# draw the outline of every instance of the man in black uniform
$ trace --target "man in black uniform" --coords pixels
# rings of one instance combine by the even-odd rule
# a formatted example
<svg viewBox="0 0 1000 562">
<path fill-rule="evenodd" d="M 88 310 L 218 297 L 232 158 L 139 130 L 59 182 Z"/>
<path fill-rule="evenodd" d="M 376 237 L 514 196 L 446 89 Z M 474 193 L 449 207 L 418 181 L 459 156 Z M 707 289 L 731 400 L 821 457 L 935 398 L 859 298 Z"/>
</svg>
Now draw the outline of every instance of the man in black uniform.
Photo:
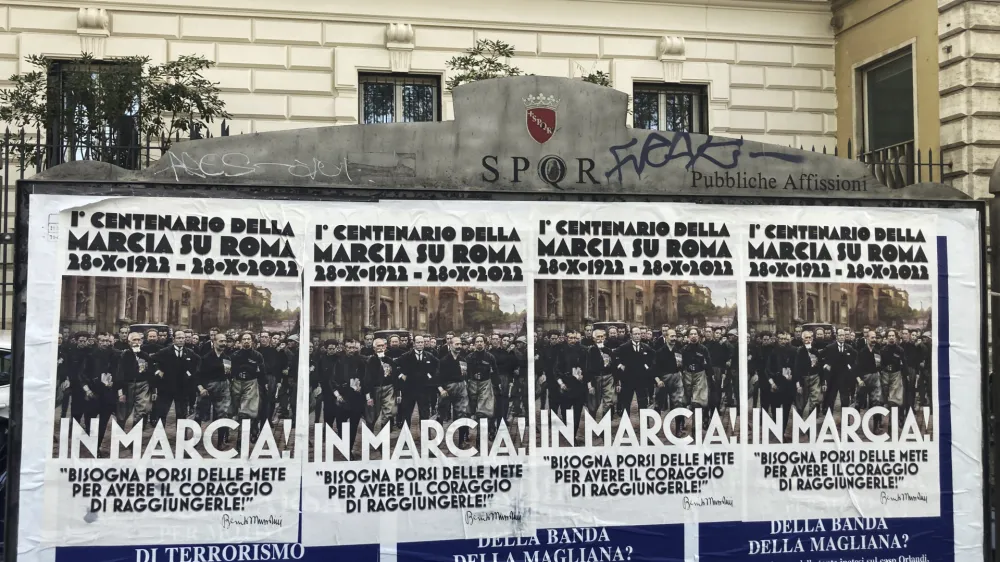
<svg viewBox="0 0 1000 562">
<path fill-rule="evenodd" d="M 881 354 L 876 342 L 876 332 L 870 330 L 858 351 L 857 375 L 861 380 L 858 385 L 860 392 L 859 406 L 866 410 L 881 405 L 881 385 L 880 374 Z M 881 416 L 876 416 L 874 422 L 876 427 L 881 426 Z"/>
<path fill-rule="evenodd" d="M 514 347 L 509 342 L 509 338 L 500 338 L 499 334 L 493 333 L 490 338 L 490 352 L 495 358 L 498 371 L 498 385 L 494 390 L 497 397 L 496 407 L 494 415 L 494 425 L 498 428 L 500 420 L 506 420 L 510 409 L 510 400 L 514 377 L 514 372 L 517 368 L 517 360 L 514 354 Z"/>
<path fill-rule="evenodd" d="M 316 369 L 318 373 L 315 379 L 317 385 L 312 391 L 316 396 L 316 409 L 322 409 L 324 423 L 333 426 L 337 423 L 337 417 L 338 411 L 337 402 L 333 394 L 336 387 L 335 379 L 342 359 L 337 352 L 337 343 L 333 340 L 326 340 L 316 355 Z M 363 364 L 364 360 L 359 357 L 359 362 Z"/>
<path fill-rule="evenodd" d="M 510 420 L 528 415 L 528 382 L 527 384 L 529 358 L 527 348 L 527 338 L 524 336 L 520 336 L 515 339 L 513 355 L 515 359 L 516 365 L 514 372 L 511 394 Z"/>
<path fill-rule="evenodd" d="M 263 358 L 265 367 L 264 386 L 261 397 L 259 411 L 255 423 L 255 431 L 259 431 L 265 420 L 271 420 L 275 410 L 276 395 L 279 378 L 287 363 L 287 356 L 272 345 L 272 337 L 267 331 L 259 333 L 257 350 Z"/>
<path fill-rule="evenodd" d="M 367 424 L 371 427 L 374 434 L 378 434 L 384 425 L 391 424 L 395 407 L 395 374 L 393 360 L 386 355 L 386 341 L 380 338 L 373 341 L 373 348 L 374 354 L 369 357 L 366 363 L 365 380 L 364 388 L 367 407 L 366 412 Z"/>
<path fill-rule="evenodd" d="M 710 327 L 704 331 L 705 337 L 704 345 L 709 351 L 711 359 L 711 367 L 709 383 L 709 407 L 719 414 L 722 406 L 723 390 L 725 384 L 725 377 L 732 360 L 732 352 L 726 340 L 720 338 L 721 332 L 717 335 Z"/>
<path fill-rule="evenodd" d="M 612 349 L 616 349 L 625 343 L 623 335 L 618 333 L 619 332 L 616 326 L 609 326 L 606 341 L 607 346 Z"/>
<path fill-rule="evenodd" d="M 70 400 L 70 387 L 69 374 L 73 365 L 71 360 L 72 352 L 69 345 L 63 339 L 61 333 L 58 337 L 57 348 L 57 376 L 56 399 L 56 406 L 60 408 L 60 419 L 65 419 Z"/>
<path fill-rule="evenodd" d="M 116 407 L 119 402 L 118 392 L 121 388 L 120 382 L 114 379 L 117 372 L 119 354 L 113 347 L 114 336 L 106 332 L 98 335 L 98 347 L 92 351 L 81 374 L 84 393 L 87 404 L 87 422 L 85 429 L 90 430 L 89 419 L 98 418 L 98 450 L 102 445 L 110 418 L 116 413 Z"/>
<path fill-rule="evenodd" d="M 200 367 L 200 357 L 185 346 L 187 332 L 177 328 L 173 333 L 173 345 L 165 347 L 152 355 L 154 366 L 154 374 L 157 378 L 157 399 L 153 408 L 152 419 L 164 425 L 172 403 L 174 404 L 175 418 L 179 420 L 188 417 L 189 395 L 194 392 L 196 376 Z"/>
<path fill-rule="evenodd" d="M 710 352 L 700 341 L 698 328 L 690 328 L 688 332 L 688 342 L 681 352 L 683 372 L 683 380 L 685 392 L 685 401 L 693 411 L 702 410 L 702 427 L 707 429 L 710 419 L 706 414 L 704 410 L 708 403 L 708 372 L 711 368 Z"/>
<path fill-rule="evenodd" d="M 678 343 L 675 330 L 667 328 L 663 333 L 664 342 L 656 353 L 655 359 L 656 367 L 655 382 L 656 388 L 655 392 L 657 409 L 665 415 L 674 409 L 683 407 L 685 403 L 682 370 L 683 359 L 682 350 Z M 684 428 L 684 419 L 679 416 L 676 420 L 675 435 L 680 435 Z"/>
<path fill-rule="evenodd" d="M 406 352 L 405 348 L 401 345 L 401 341 L 400 337 L 396 335 L 392 335 L 389 339 L 388 348 L 386 351 L 386 355 L 391 359 L 395 360 L 402 356 Z"/>
<path fill-rule="evenodd" d="M 856 353 L 845 341 L 846 334 L 843 328 L 837 330 L 836 341 L 827 346 L 822 357 L 827 378 L 824 384 L 824 411 L 828 414 L 832 413 L 838 396 L 842 407 L 848 406 L 851 402 L 850 391 L 852 387 L 851 381 L 855 377 Z"/>
<path fill-rule="evenodd" d="M 548 344 L 543 346 L 539 351 L 539 355 L 536 359 L 536 372 L 541 373 L 538 378 L 541 404 L 541 409 L 545 408 L 547 402 L 548 409 L 560 416 L 563 409 L 563 404 L 556 380 L 557 374 L 558 359 L 560 355 L 562 346 L 559 342 L 559 332 L 551 331 L 548 335 Z"/>
<path fill-rule="evenodd" d="M 71 399 L 70 410 L 72 418 L 86 428 L 85 418 L 88 413 L 86 394 L 83 387 L 87 377 L 83 376 L 91 351 L 88 347 L 88 334 L 79 332 L 73 335 L 76 345 L 68 355 L 69 393 Z"/>
<path fill-rule="evenodd" d="M 216 332 L 212 345 L 212 349 L 202 356 L 200 368 L 196 383 L 196 388 L 199 394 L 199 419 L 203 422 L 209 422 L 230 416 L 232 407 L 232 391 L 231 387 L 232 371 L 232 363 L 230 355 L 227 349 L 227 335 Z M 217 445 L 220 449 L 228 442 L 229 428 L 220 428 L 217 434 Z"/>
<path fill-rule="evenodd" d="M 232 398 L 231 409 L 231 416 L 241 424 L 237 432 L 242 432 L 242 420 L 255 420 L 259 411 L 261 388 L 266 385 L 264 360 L 262 355 L 253 349 L 253 334 L 245 331 L 239 338 L 240 347 L 231 355 L 232 378 L 230 382 Z M 241 439 L 238 433 L 237 440 L 237 450 L 239 447 Z M 251 441 L 255 440 L 255 434 L 251 431 Z"/>
<path fill-rule="evenodd" d="M 477 419 L 485 418 L 490 419 L 490 434 L 494 431 L 492 418 L 495 407 L 495 398 L 494 389 L 498 384 L 498 373 L 495 359 L 492 354 L 486 351 L 486 337 L 481 334 L 476 334 L 473 339 L 474 350 L 466 356 L 468 379 L 467 383 L 469 406 L 469 413 Z"/>
<path fill-rule="evenodd" d="M 606 333 L 602 330 L 595 330 L 592 334 L 595 344 L 587 349 L 587 357 L 586 364 L 587 376 L 591 387 L 588 391 L 588 407 L 594 420 L 600 421 L 606 415 L 614 411 L 616 400 L 615 388 L 617 376 L 616 371 L 616 363 L 613 357 L 614 350 L 606 346 Z"/>
<path fill-rule="evenodd" d="M 327 410 L 336 413 L 336 419 L 331 415 L 327 415 L 328 423 L 335 421 L 339 431 L 347 422 L 352 456 L 353 449 L 365 410 L 365 398 L 362 393 L 363 387 L 362 382 L 365 376 L 366 360 L 359 355 L 360 345 L 356 340 L 348 340 L 345 344 L 345 353 L 335 365 L 329 391 L 335 406 Z"/>
<path fill-rule="evenodd" d="M 438 392 L 440 396 L 439 409 L 439 414 L 444 422 L 468 417 L 469 407 L 467 385 L 468 365 L 460 353 L 461 343 L 461 337 L 452 337 L 449 350 L 440 358 L 438 376 Z M 458 433 L 458 442 L 461 446 L 467 442 L 469 434 L 469 427 L 460 427 Z"/>
<path fill-rule="evenodd" d="M 308 358 L 309 364 L 308 370 L 309 390 L 309 416 L 310 424 L 319 423 L 322 416 L 325 422 L 325 416 L 329 414 L 329 408 L 323 403 L 324 391 L 328 390 L 329 379 L 325 377 L 323 373 L 319 368 L 321 356 L 323 352 L 321 345 L 314 337 L 309 346 L 309 354 Z M 265 356 L 265 364 L 267 359 Z"/>
<path fill-rule="evenodd" d="M 432 355 L 424 350 L 425 342 L 423 336 L 416 335 L 413 341 L 413 349 L 403 354 L 396 360 L 397 382 L 401 395 L 401 399 L 397 416 L 397 422 L 400 428 L 411 428 L 413 411 L 416 406 L 420 420 L 430 419 L 430 403 L 435 395 L 436 379 L 438 368 L 438 360 Z"/>
<path fill-rule="evenodd" d="M 588 376 L 586 350 L 580 343 L 580 334 L 572 329 L 567 335 L 567 343 L 562 349 L 557 360 L 556 372 L 557 376 L 556 382 L 560 393 L 560 400 L 564 406 L 563 415 L 563 421 L 568 424 L 571 411 L 573 416 L 574 436 L 579 429 L 588 392 L 593 392 L 593 381 Z"/>
<path fill-rule="evenodd" d="M 126 351 L 119 357 L 116 378 L 123 385 L 119 389 L 118 418 L 123 426 L 127 423 L 127 419 L 131 416 L 133 420 L 133 426 L 146 418 L 151 413 L 151 359 L 148 353 L 142 350 L 142 334 L 133 332 L 128 335 L 130 349 Z"/>
<path fill-rule="evenodd" d="M 905 395 L 903 407 L 907 408 L 912 411 L 916 403 L 917 389 L 920 384 L 919 379 L 923 361 L 923 351 L 918 343 L 908 330 L 902 329 L 899 334 L 902 339 L 900 345 L 905 353 L 904 382 Z"/>
<path fill-rule="evenodd" d="M 784 435 L 787 430 L 796 391 L 796 381 L 794 377 L 795 359 L 795 348 L 790 346 L 791 336 L 786 331 L 778 334 L 778 344 L 770 354 L 766 368 L 768 384 L 772 392 L 772 407 L 770 413 L 771 417 L 780 419 L 782 430 L 782 442 L 784 442 Z"/>
<path fill-rule="evenodd" d="M 283 357 L 281 368 L 278 372 L 278 387 L 274 393 L 276 414 L 281 419 L 295 419 L 297 402 L 297 381 L 299 358 L 299 337 L 296 333 L 287 337 L 285 349 L 282 351 Z"/>
<path fill-rule="evenodd" d="M 583 334 L 580 343 L 585 347 L 589 347 L 594 345 L 593 332 L 594 330 L 593 325 L 589 323 L 585 325 Z"/>
<path fill-rule="evenodd" d="M 897 331 L 889 330 L 886 337 L 886 344 L 880 349 L 880 364 L 881 374 L 880 378 L 885 406 L 889 408 L 903 408 L 906 404 L 904 376 L 907 367 L 905 350 L 897 342 Z M 906 414 L 906 411 L 900 411 L 899 416 L 901 423 Z"/>
<path fill-rule="evenodd" d="M 125 351 L 129 349 L 128 339 L 129 329 L 127 326 L 121 326 L 118 331 L 118 340 L 114 342 L 114 349 L 120 352 Z"/>
<path fill-rule="evenodd" d="M 796 350 L 795 371 L 794 376 L 797 388 L 801 390 L 803 397 L 800 408 L 800 416 L 804 419 L 808 417 L 811 412 L 818 409 L 822 399 L 820 390 L 823 376 L 823 366 L 820 356 L 821 351 L 815 345 L 813 332 L 807 330 L 801 333 L 802 345 Z"/>
<path fill-rule="evenodd" d="M 160 342 L 159 333 L 156 329 L 149 329 L 146 333 L 145 341 L 142 347 L 142 350 L 151 355 L 152 355 L 164 347 L 164 342 Z"/>
<path fill-rule="evenodd" d="M 616 349 L 615 354 L 619 379 L 617 384 L 618 398 L 617 410 L 621 416 L 630 416 L 631 403 L 634 397 L 640 410 L 648 406 L 648 393 L 649 383 L 654 372 L 655 362 L 655 356 L 651 348 L 641 342 L 642 328 L 633 326 L 631 333 L 631 341 L 620 346 Z"/>
</svg>

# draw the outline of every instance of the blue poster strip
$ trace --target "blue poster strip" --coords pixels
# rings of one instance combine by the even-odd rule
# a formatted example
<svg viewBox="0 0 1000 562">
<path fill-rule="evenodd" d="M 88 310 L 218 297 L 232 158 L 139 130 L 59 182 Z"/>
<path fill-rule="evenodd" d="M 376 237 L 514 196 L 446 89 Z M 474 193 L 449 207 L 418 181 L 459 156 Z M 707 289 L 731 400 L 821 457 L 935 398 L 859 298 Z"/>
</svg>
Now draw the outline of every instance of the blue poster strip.
<svg viewBox="0 0 1000 562">
<path fill-rule="evenodd" d="M 679 562 L 684 560 L 684 526 L 679 524 L 666 525 L 607 527 L 586 527 L 538 530 L 534 537 L 404 543 L 398 544 L 396 562 L 571 562 L 606 561 Z"/>
<path fill-rule="evenodd" d="M 359 562 L 380 562 L 380 545 L 367 545 L 328 547 L 307 547 L 294 543 L 240 543 L 234 544 L 200 545 L 118 546 L 110 547 L 62 547 L 56 549 L 55 562 L 269 562 L 288 562 L 293 561 L 316 562 L 342 561 Z"/>
</svg>

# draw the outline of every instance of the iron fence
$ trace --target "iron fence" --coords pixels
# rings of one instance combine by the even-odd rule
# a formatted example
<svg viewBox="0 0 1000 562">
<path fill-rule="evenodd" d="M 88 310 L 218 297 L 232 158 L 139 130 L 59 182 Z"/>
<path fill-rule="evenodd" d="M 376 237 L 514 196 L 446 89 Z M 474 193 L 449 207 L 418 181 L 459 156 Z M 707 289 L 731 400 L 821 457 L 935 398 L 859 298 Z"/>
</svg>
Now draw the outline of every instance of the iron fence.
<svg viewBox="0 0 1000 562">
<path fill-rule="evenodd" d="M 72 144 L 45 144 L 40 130 L 21 129 L 14 131 L 7 129 L 0 139 L 0 166 L 2 198 L 0 202 L 0 324 L 0 330 L 12 330 L 13 318 L 11 312 L 13 297 L 14 218 L 13 213 L 16 181 L 62 163 L 81 160 L 97 160 L 112 163 L 127 169 L 138 170 L 148 167 L 161 157 L 170 143 L 148 137 L 143 142 L 124 146 L 106 146 L 96 138 L 75 138 Z M 918 151 L 911 142 L 868 152 L 861 146 L 855 152 L 853 142 L 849 140 L 845 156 L 865 163 L 873 175 L 890 188 L 899 188 L 925 181 L 941 181 L 952 167 L 951 163 L 942 162 L 939 154 L 936 162 L 933 150 Z M 211 133 L 194 130 L 186 137 L 192 140 L 211 137 Z M 225 121 L 221 122 L 220 136 L 230 136 L 229 127 Z M 172 141 L 181 141 L 180 135 L 176 135 Z M 826 154 L 827 150 L 824 146 L 820 152 Z M 840 156 L 835 148 L 832 154 Z"/>
</svg>

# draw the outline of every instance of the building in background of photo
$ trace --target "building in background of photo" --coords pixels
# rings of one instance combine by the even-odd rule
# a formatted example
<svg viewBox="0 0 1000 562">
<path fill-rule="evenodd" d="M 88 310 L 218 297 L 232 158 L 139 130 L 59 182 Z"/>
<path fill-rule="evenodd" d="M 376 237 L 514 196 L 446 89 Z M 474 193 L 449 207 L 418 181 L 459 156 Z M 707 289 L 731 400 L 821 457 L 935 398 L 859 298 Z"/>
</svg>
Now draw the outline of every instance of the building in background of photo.
<svg viewBox="0 0 1000 562">
<path fill-rule="evenodd" d="M 505 306 L 500 295 L 487 289 L 472 287 L 401 287 L 383 286 L 379 287 L 335 287 L 313 288 L 311 295 L 310 316 L 311 334 L 326 339 L 359 338 L 370 331 L 399 329 L 442 336 L 449 331 L 460 332 L 498 329 L 504 324 L 505 312 L 511 312 L 511 306 Z"/>
<path fill-rule="evenodd" d="M 924 329 L 929 319 L 923 305 L 929 306 L 931 302 L 922 303 L 911 302 L 909 291 L 904 287 L 861 283 L 827 283 L 778 282 L 774 283 L 747 283 L 748 328 L 761 332 L 774 332 L 778 330 L 793 330 L 796 325 L 811 323 L 828 323 L 835 327 L 848 327 L 859 329 L 867 325 L 902 328 Z"/>
<path fill-rule="evenodd" d="M 285 325 L 267 321 L 272 317 L 264 311 L 273 310 L 270 290 L 247 282 L 178 279 L 89 277 L 63 276 L 60 325 L 73 331 L 100 332 L 116 332 L 119 327 L 134 324 L 168 324 L 173 327 L 193 330 L 199 333 L 207 333 L 212 327 L 237 325 L 244 328 L 256 330 L 265 328 L 264 324 Z"/>
<path fill-rule="evenodd" d="M 716 325 L 734 323 L 731 309 L 735 308 L 735 302 L 714 303 L 711 287 L 688 281 L 627 280 L 616 281 L 536 280 L 534 297 L 535 325 L 546 330 L 582 329 L 585 324 L 595 322 L 621 322 L 658 328 L 664 324 Z"/>
</svg>

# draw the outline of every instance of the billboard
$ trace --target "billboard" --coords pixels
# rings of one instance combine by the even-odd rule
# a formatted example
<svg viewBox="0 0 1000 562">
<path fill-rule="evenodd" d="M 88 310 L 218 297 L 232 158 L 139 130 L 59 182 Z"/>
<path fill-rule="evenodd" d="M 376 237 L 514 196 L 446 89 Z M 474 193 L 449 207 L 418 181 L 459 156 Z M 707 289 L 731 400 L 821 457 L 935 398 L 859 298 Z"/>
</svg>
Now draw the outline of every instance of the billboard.
<svg viewBox="0 0 1000 562">
<path fill-rule="evenodd" d="M 341 200 L 310 192 L 279 200 L 268 188 L 181 191 L 148 186 L 94 196 L 80 189 L 30 184 L 23 188 L 23 313 L 18 335 L 23 381 L 16 513 L 18 559 L 33 561 L 356 560 L 491 562 L 654 560 L 968 560 L 983 554 L 982 214 L 975 204 L 820 207 L 810 204 L 706 204 L 697 202 Z"/>
</svg>

